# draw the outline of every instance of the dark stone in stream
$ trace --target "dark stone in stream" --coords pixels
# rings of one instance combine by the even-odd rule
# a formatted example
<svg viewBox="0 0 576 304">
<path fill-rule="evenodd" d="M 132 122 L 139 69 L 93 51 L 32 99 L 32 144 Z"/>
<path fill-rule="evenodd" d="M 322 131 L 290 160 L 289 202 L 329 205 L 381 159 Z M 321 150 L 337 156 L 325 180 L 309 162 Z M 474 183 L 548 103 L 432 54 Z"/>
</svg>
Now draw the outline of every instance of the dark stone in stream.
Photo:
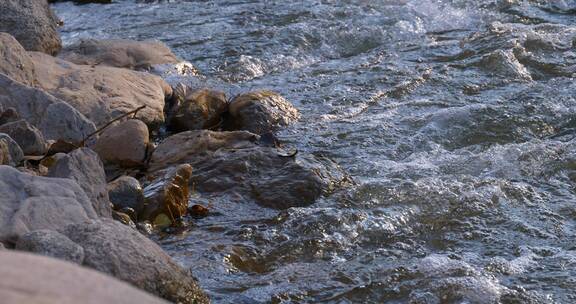
<svg viewBox="0 0 576 304">
<path fill-rule="evenodd" d="M 170 129 L 178 132 L 183 131 L 213 128 L 219 125 L 222 119 L 222 114 L 226 111 L 228 106 L 225 93 L 207 89 L 202 89 L 193 91 L 189 91 L 185 86 L 179 85 L 174 91 L 174 103 L 171 107 L 169 125 Z"/>
<path fill-rule="evenodd" d="M 130 216 L 133 220 L 137 221 L 137 215 L 144 209 L 144 196 L 142 186 L 138 180 L 129 176 L 122 176 L 117 179 L 107 184 L 107 188 L 110 200 L 114 206 L 114 209 L 121 211 L 126 208 L 131 208 L 135 215 Z"/>
</svg>

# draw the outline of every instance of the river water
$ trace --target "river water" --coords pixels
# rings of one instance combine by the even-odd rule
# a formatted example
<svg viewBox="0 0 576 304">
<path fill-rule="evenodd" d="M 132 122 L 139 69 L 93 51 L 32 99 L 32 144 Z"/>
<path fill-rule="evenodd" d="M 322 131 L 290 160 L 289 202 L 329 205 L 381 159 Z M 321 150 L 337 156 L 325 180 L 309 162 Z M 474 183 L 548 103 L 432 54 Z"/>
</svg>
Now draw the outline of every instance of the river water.
<svg viewBox="0 0 576 304">
<path fill-rule="evenodd" d="M 58 3 L 54 8 L 65 23 L 61 34 L 66 45 L 83 38 L 161 39 L 179 56 L 193 63 L 203 76 L 189 81 L 220 88 L 229 94 L 263 88 L 279 92 L 301 109 L 302 121 L 280 133 L 279 138 L 302 151 L 335 159 L 352 177 L 356 184 L 308 207 L 277 211 L 263 208 L 249 201 L 234 204 L 216 196 L 199 202 L 210 205 L 214 215 L 197 221 L 189 232 L 157 239 L 163 247 L 184 266 L 189 267 L 216 303 L 576 303 L 576 31 L 576 0 L 270 0 L 158 1 L 152 4 L 118 0 L 112 5 Z"/>
</svg>

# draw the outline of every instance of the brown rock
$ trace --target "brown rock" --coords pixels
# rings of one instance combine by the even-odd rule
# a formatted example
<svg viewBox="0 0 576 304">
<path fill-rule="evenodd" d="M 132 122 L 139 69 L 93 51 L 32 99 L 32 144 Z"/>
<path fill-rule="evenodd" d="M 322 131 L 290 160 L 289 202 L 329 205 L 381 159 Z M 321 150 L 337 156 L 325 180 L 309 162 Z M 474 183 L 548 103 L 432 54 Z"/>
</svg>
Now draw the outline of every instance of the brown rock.
<svg viewBox="0 0 576 304">
<path fill-rule="evenodd" d="M 0 165 L 17 166 L 22 160 L 24 156 L 23 152 L 19 146 L 11 137 L 6 134 L 0 133 Z"/>
<path fill-rule="evenodd" d="M 151 184 L 144 188 L 145 204 L 144 209 L 138 217 L 140 221 L 148 220 L 158 225 L 163 226 L 168 220 L 168 224 L 173 223 L 177 219 L 185 215 L 188 207 L 189 189 L 189 183 L 192 173 L 192 167 L 186 164 L 182 164 L 156 173 L 155 175 L 158 176 Z"/>
<path fill-rule="evenodd" d="M 176 131 L 180 131 L 206 129 L 217 126 L 221 121 L 222 115 L 227 109 L 227 104 L 226 95 L 222 92 L 205 89 L 187 92 L 187 89 L 181 89 L 181 96 L 177 96 L 177 100 L 172 109 L 172 114 L 170 118 L 170 128 Z"/>
<path fill-rule="evenodd" d="M 266 91 L 257 91 L 240 95 L 234 98 L 231 102 L 229 108 L 230 117 L 231 117 L 230 127 L 236 130 L 244 130 L 259 134 L 263 134 L 275 131 L 280 127 L 285 126 L 297 121 L 300 117 L 298 110 L 289 102 L 277 93 Z"/>
<path fill-rule="evenodd" d="M 149 142 L 149 134 L 148 127 L 142 121 L 132 119 L 120 123 L 105 130 L 98 139 L 93 148 L 105 163 L 116 164 L 125 167 L 130 167 L 142 165 L 146 157 L 146 153 Z"/>
<path fill-rule="evenodd" d="M 7 75 L 16 81 L 28 85 L 34 85 L 35 81 L 35 70 L 34 65 L 30 57 L 26 51 L 14 37 L 8 33 L 0 32 L 0 73 Z"/>
<path fill-rule="evenodd" d="M 147 106 L 143 110 L 139 111 L 136 118 L 155 128 L 164 122 L 164 98 L 172 94 L 172 88 L 159 77 L 150 74 L 112 67 L 98 66 L 94 67 L 75 64 L 37 52 L 30 52 L 31 56 L 36 68 L 38 87 L 65 101 L 94 122 L 98 126 L 103 126 L 111 120 L 136 109 L 141 106 Z"/>
<path fill-rule="evenodd" d="M 116 39 L 102 40 L 86 39 L 75 45 L 66 48 L 59 56 L 68 61 L 81 65 L 100 65 L 137 70 L 149 70 L 153 65 L 164 64 L 175 64 L 181 62 L 164 43 L 157 41 L 137 41 Z"/>
</svg>

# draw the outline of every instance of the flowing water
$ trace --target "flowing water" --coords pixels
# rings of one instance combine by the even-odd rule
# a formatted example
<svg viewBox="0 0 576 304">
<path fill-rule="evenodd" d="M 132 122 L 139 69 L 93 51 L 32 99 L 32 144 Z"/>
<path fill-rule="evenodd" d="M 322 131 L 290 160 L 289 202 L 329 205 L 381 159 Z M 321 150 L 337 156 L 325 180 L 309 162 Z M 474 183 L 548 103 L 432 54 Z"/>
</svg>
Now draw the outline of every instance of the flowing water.
<svg viewBox="0 0 576 304">
<path fill-rule="evenodd" d="M 58 3 L 54 8 L 65 23 L 61 34 L 66 45 L 83 38 L 161 39 L 180 56 L 194 64 L 203 76 L 193 80 L 233 94 L 254 89 L 273 89 L 291 100 L 304 114 L 300 123 L 283 131 L 278 137 L 301 151 L 333 158 L 351 175 L 357 184 L 307 207 L 278 211 L 262 208 L 252 202 L 232 203 L 221 197 L 193 198 L 211 206 L 214 215 L 200 220 L 186 233 L 158 239 L 164 249 L 193 272 L 215 303 L 576 303 L 576 64 L 576 0 L 247 0 L 159 1 L 152 3 L 119 0 L 110 5 Z"/>
</svg>

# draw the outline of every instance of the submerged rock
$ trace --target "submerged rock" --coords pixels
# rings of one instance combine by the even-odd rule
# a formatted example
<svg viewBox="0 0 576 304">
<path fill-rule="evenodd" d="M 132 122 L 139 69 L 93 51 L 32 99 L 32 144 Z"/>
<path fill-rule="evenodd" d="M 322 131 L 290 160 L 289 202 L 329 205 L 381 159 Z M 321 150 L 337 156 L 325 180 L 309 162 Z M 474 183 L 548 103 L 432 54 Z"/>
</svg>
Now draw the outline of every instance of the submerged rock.
<svg viewBox="0 0 576 304">
<path fill-rule="evenodd" d="M 98 139 L 92 148 L 94 149 L 105 163 L 115 164 L 124 167 L 132 167 L 142 165 L 146 157 L 147 148 L 149 143 L 149 130 L 145 123 L 139 120 L 132 119 L 120 123 L 105 130 Z"/>
<path fill-rule="evenodd" d="M 147 106 L 136 114 L 136 118 L 153 127 L 157 127 L 164 122 L 164 98 L 172 94 L 172 88 L 159 77 L 147 73 L 137 72 L 125 69 L 102 66 L 95 67 L 75 64 L 37 52 L 32 52 L 31 56 L 36 68 L 38 87 L 67 102 L 99 126 L 103 125 L 123 114 L 130 112 L 142 106 Z"/>
<path fill-rule="evenodd" d="M 280 127 L 288 125 L 299 120 L 300 115 L 297 109 L 288 101 L 278 94 L 268 91 L 257 91 L 239 95 L 232 100 L 229 107 L 229 113 L 231 118 L 230 127 L 237 130 L 244 130 L 258 134 L 262 134 L 272 132 L 276 130 Z"/>
<path fill-rule="evenodd" d="M 138 180 L 129 176 L 122 176 L 117 179 L 107 184 L 107 188 L 110 200 L 114 206 L 114 209 L 119 210 L 126 208 L 133 208 L 135 215 L 136 215 L 142 212 L 144 207 L 144 199 L 143 188 Z M 138 220 L 135 216 L 133 219 Z"/>
<path fill-rule="evenodd" d="M 227 104 L 226 95 L 222 92 L 204 89 L 189 92 L 181 85 L 178 91 L 180 96 L 176 96 L 176 104 L 172 107 L 170 120 L 169 124 L 170 128 L 176 131 L 180 131 L 206 129 L 217 126 L 221 121 L 222 115 L 227 109 Z"/>
<path fill-rule="evenodd" d="M 4 133 L 0 133 L 0 165 L 16 166 L 23 160 L 24 154 L 20 147 L 11 137 Z"/>
<path fill-rule="evenodd" d="M 9 250 L 0 251 L 0 296 L 3 304 L 40 303 L 47 304 L 81 303 L 86 304 L 100 304 L 104 303 L 127 304 L 133 303 L 146 304 L 167 304 L 167 302 L 148 294 L 125 283 L 103 274 L 74 264 L 47 257 Z"/>
<path fill-rule="evenodd" d="M 18 143 L 25 155 L 43 155 L 47 149 L 47 145 L 43 135 L 38 129 L 31 125 L 25 120 L 18 120 L 18 121 L 7 123 L 0 126 L 0 133 L 4 133 L 7 134 Z"/>
<path fill-rule="evenodd" d="M 189 193 L 189 184 L 192 173 L 192 167 L 186 164 L 182 164 L 156 173 L 157 177 L 151 184 L 144 188 L 145 205 L 143 210 L 139 216 L 139 220 L 148 220 L 159 226 L 163 226 L 173 224 L 175 220 L 183 216 L 187 213 Z"/>
<path fill-rule="evenodd" d="M 8 75 L 9 76 L 16 81 L 28 85 L 34 85 L 35 81 L 35 70 L 34 65 L 30 57 L 20 43 L 11 35 L 0 31 L 0 74 Z"/>
<path fill-rule="evenodd" d="M 57 31 L 59 20 L 53 12 L 47 2 L 43 0 L 4 0 L 0 2 L 0 32 L 7 32 L 16 38 L 27 51 L 38 51 L 53 55 L 57 54 L 61 48 L 61 41 Z"/>
<path fill-rule="evenodd" d="M 39 129 L 47 140 L 62 140 L 77 143 L 81 142 L 86 136 L 96 130 L 93 123 L 71 106 L 61 100 L 56 98 L 49 94 L 37 89 L 29 87 L 14 80 L 4 75 L 0 74 L 0 103 L 6 108 L 11 108 L 15 109 L 19 116 L 27 121 Z"/>
<path fill-rule="evenodd" d="M 80 148 L 63 157 L 59 158 L 49 169 L 48 176 L 53 177 L 69 178 L 76 181 L 92 201 L 92 204 L 99 216 L 110 218 L 112 212 L 108 195 L 105 172 L 101 160 L 95 152 L 87 148 Z"/>
<path fill-rule="evenodd" d="M 0 196 L 2 200 L 0 207 L 0 242 L 15 242 L 19 236 L 31 231 L 42 229 L 56 230 L 72 223 L 81 223 L 98 217 L 90 200 L 83 190 L 73 179 L 39 177 L 24 173 L 8 166 L 0 166 Z"/>
<path fill-rule="evenodd" d="M 120 223 L 109 220 L 80 224 L 73 224 L 64 229 L 63 233 L 75 242 L 84 248 L 85 255 L 84 266 L 115 276 L 115 277 L 175 303 L 209 303 L 209 300 L 189 273 L 183 269 L 174 261 L 156 244 L 135 230 Z"/>
<path fill-rule="evenodd" d="M 298 206 L 306 206 L 312 204 L 317 198 L 334 190 L 346 180 L 346 176 L 336 164 L 327 160 L 320 160 L 313 156 L 296 153 L 287 154 L 274 147 L 264 147 L 257 144 L 259 136 L 245 131 L 225 132 L 201 131 L 187 131 L 167 138 L 153 153 L 150 164 L 150 171 L 154 172 L 173 165 L 185 163 L 189 164 L 196 170 L 190 182 L 198 192 L 239 194 L 246 198 L 254 200 L 263 206 L 281 209 Z"/>
<path fill-rule="evenodd" d="M 72 241 L 67 237 L 55 231 L 49 230 L 35 230 L 21 236 L 18 240 L 15 247 L 16 250 L 25 251 L 33 253 L 56 258 L 78 264 L 82 264 L 84 257 L 84 249 Z"/>
<path fill-rule="evenodd" d="M 70 62 L 81 65 L 100 65 L 137 70 L 149 70 L 153 65 L 164 64 L 175 64 L 180 62 L 176 55 L 163 43 L 159 41 L 138 41 L 117 39 L 101 40 L 87 39 L 81 41 L 77 44 L 67 48 L 58 56 Z"/>
</svg>

